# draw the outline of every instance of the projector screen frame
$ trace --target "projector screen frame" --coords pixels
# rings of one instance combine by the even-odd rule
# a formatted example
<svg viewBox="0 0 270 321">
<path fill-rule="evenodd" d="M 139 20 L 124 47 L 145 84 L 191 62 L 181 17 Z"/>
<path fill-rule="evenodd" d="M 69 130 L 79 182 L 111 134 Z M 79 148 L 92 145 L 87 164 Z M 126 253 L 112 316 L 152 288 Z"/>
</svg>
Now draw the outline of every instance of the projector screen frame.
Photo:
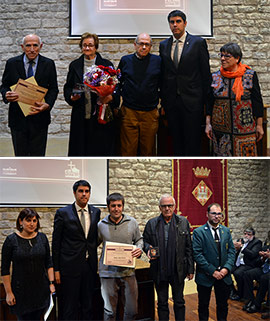
<svg viewBox="0 0 270 321">
<path fill-rule="evenodd" d="M 95 24 L 94 30 L 90 28 L 85 28 L 80 34 L 76 33 L 73 33 L 72 26 L 72 20 L 73 16 L 72 7 L 72 1 L 79 1 L 77 0 L 69 0 L 69 34 L 68 39 L 79 39 L 82 33 L 86 31 L 96 33 L 100 39 L 134 39 L 139 32 L 127 33 L 122 33 L 124 28 L 122 27 L 120 33 L 116 32 L 113 34 L 108 34 L 100 33 L 98 28 Z M 214 38 L 213 31 L 213 0 L 195 0 L 198 1 L 208 1 L 210 6 L 210 18 L 209 25 L 210 33 L 202 33 L 190 32 L 191 34 L 199 36 L 205 38 Z M 168 31 L 161 34 L 150 33 L 150 36 L 154 39 L 160 39 L 167 38 L 171 35 L 168 24 L 167 19 L 167 15 L 164 15 L 164 26 L 166 23 L 166 30 Z M 141 30 L 148 32 L 146 27 L 142 27 Z M 187 21 L 189 24 L 189 17 L 187 13 Z M 189 25 L 187 25 L 187 31 L 189 31 Z M 98 1 L 96 0 L 90 0 L 93 1 Z M 171 11 L 169 9 L 168 13 Z M 160 19 L 158 22 L 160 23 Z M 190 0 L 188 1 L 194 1 Z"/>
<path fill-rule="evenodd" d="M 72 178 L 70 180 L 70 185 L 68 185 L 66 193 L 70 193 L 65 195 L 71 200 L 64 202 L 61 201 L 57 202 L 50 202 L 46 201 L 42 202 L 34 202 L 28 201 L 24 202 L 20 201 L 16 201 L 16 194 L 13 201 L 4 201 L 2 196 L 3 192 L 1 190 L 0 203 L 1 208 L 8 207 L 6 208 L 13 207 L 31 207 L 38 208 L 43 207 L 47 208 L 54 207 L 62 207 L 71 204 L 75 201 L 72 188 L 73 185 L 77 180 L 84 179 L 90 182 L 91 188 L 91 196 L 89 202 L 89 204 L 102 208 L 106 208 L 106 198 L 109 192 L 109 159 L 103 159 L 105 158 L 99 159 L 105 162 L 105 166 L 104 168 L 106 177 L 104 182 L 99 182 L 98 184 L 106 184 L 102 193 L 101 191 L 103 201 L 99 202 L 95 202 L 92 196 L 95 195 L 95 187 L 97 184 L 97 182 L 93 180 L 86 177 Z M 78 159 L 80 158 L 65 157 L 67 158 L 62 158 L 56 159 L 58 158 L 50 159 L 52 158 L 33 159 L 29 159 L 37 162 L 40 160 L 45 161 L 54 160 L 58 160 L 62 161 L 67 160 L 71 160 L 89 161 L 89 162 L 93 161 L 97 161 L 98 159 L 95 158 L 91 159 L 84 158 Z M 5 160 L 20 161 L 19 157 L 15 158 L 3 157 L 0 162 Z M 2 182 L 1 189 L 6 188 Z M 2 174 L 1 172 L 1 182 L 3 181 Z M 21 158 L 22 160 L 26 161 L 27 159 Z M 41 182 L 44 183 L 44 180 L 41 179 Z M 23 179 L 26 180 L 26 177 Z M 2 164 L 1 169 L 2 171 Z"/>
</svg>

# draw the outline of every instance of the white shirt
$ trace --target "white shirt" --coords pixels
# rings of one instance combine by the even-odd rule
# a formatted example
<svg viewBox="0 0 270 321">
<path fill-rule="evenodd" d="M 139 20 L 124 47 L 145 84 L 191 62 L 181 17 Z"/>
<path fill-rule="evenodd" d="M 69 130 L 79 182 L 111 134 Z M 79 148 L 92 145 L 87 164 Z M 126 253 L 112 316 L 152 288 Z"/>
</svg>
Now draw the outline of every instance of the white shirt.
<svg viewBox="0 0 270 321">
<path fill-rule="evenodd" d="M 87 238 L 90 227 L 91 222 L 90 221 L 90 216 L 88 210 L 88 205 L 86 205 L 84 209 L 83 207 L 84 213 L 85 214 L 83 214 L 85 218 L 85 237 Z M 81 219 L 81 214 L 82 216 L 81 209 L 82 209 L 75 201 L 75 207 L 77 211 L 80 221 Z"/>
<path fill-rule="evenodd" d="M 180 59 L 182 52 L 184 44 L 186 39 L 186 35 L 187 35 L 185 31 L 184 33 L 180 38 L 178 44 L 178 61 L 180 61 Z M 174 53 L 176 42 L 177 39 L 173 36 L 173 42 L 171 50 L 171 59 L 173 60 Z"/>
</svg>

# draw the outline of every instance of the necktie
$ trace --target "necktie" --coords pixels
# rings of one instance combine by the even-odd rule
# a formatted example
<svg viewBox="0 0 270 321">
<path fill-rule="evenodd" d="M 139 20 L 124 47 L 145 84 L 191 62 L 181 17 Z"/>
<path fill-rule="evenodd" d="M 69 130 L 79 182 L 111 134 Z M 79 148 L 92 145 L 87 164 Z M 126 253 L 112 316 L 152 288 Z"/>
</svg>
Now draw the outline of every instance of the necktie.
<svg viewBox="0 0 270 321">
<path fill-rule="evenodd" d="M 27 72 L 27 76 L 28 78 L 33 76 L 33 66 L 32 66 L 34 62 L 35 61 L 31 60 L 30 59 L 29 64 Z"/>
<path fill-rule="evenodd" d="M 217 229 L 219 228 L 213 228 L 214 232 L 214 237 L 217 248 L 219 255 L 219 267 L 221 264 L 221 252 L 220 241 L 219 237 L 217 233 Z"/>
<path fill-rule="evenodd" d="M 86 225 L 85 227 L 85 222 L 84 209 L 82 209 L 80 210 L 81 214 L 81 218 L 80 219 L 82 227 L 85 233 Z"/>
<path fill-rule="evenodd" d="M 174 53 L 173 58 L 174 63 L 177 69 L 178 65 L 179 53 L 178 55 L 179 50 L 178 46 L 179 40 L 176 40 L 175 45 Z"/>
</svg>

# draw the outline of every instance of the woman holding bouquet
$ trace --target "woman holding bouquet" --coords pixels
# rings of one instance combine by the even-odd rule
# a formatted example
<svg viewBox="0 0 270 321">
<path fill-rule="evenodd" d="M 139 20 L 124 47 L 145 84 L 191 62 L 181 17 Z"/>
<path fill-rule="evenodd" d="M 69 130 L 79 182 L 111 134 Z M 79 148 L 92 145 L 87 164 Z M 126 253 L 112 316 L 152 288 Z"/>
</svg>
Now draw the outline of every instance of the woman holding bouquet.
<svg viewBox="0 0 270 321">
<path fill-rule="evenodd" d="M 102 58 L 97 51 L 99 44 L 99 40 L 97 35 L 86 32 L 81 37 L 79 45 L 83 54 L 77 59 L 70 63 L 66 82 L 64 86 L 64 96 L 67 103 L 72 106 L 69 143 L 68 156 L 114 156 L 115 122 L 109 118 L 106 124 L 98 123 L 99 110 L 98 101 L 104 104 L 110 102 L 110 106 L 113 107 L 113 99 L 111 94 L 105 97 L 99 97 L 88 89 L 83 86 L 84 79 L 83 78 L 88 68 L 94 65 L 101 65 L 106 67 L 114 65 L 109 60 Z M 108 111 L 112 111 L 109 106 Z"/>
</svg>

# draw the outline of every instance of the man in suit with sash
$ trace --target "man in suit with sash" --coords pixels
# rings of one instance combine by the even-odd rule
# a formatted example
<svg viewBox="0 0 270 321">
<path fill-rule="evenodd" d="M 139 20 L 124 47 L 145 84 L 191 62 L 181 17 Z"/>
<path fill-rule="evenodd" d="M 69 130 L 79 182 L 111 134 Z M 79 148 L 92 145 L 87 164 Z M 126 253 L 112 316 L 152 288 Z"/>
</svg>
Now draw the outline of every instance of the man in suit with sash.
<svg viewBox="0 0 270 321">
<path fill-rule="evenodd" d="M 206 104 L 207 96 L 211 89 L 210 85 L 212 80 L 209 63 L 209 55 L 206 41 L 200 37 L 189 34 L 185 29 L 187 25 L 186 17 L 185 13 L 179 10 L 174 10 L 168 14 L 168 20 L 169 26 L 173 34 L 170 38 L 163 40 L 160 44 L 159 51 L 162 59 L 161 66 L 161 104 L 164 109 L 173 141 L 173 152 L 175 156 L 200 156 L 200 149 L 204 104 Z"/>
<path fill-rule="evenodd" d="M 61 285 L 62 299 L 62 320 L 92 320 L 92 299 L 97 273 L 97 224 L 100 218 L 100 210 L 94 206 L 88 205 L 91 191 L 91 186 L 86 180 L 79 180 L 73 184 L 73 191 L 75 199 L 74 203 L 63 208 L 58 209 L 55 215 L 52 245 L 52 252 L 56 283 Z"/>
<path fill-rule="evenodd" d="M 209 304 L 212 287 L 214 286 L 216 301 L 216 308 L 217 320 L 226 320 L 228 312 L 228 305 L 227 301 L 229 297 L 232 280 L 230 272 L 234 264 L 235 256 L 235 250 L 229 228 L 226 227 L 220 224 L 223 215 L 219 204 L 214 203 L 208 206 L 207 214 L 206 215 L 208 219 L 207 223 L 193 231 L 193 247 L 194 259 L 196 263 L 196 273 L 195 282 L 197 283 L 197 287 L 199 303 L 198 308 L 199 316 L 199 320 L 208 320 L 209 316 Z"/>
<path fill-rule="evenodd" d="M 21 55 L 8 59 L 5 68 L 2 79 L 2 84 L 0 89 L 4 102 L 9 104 L 8 124 L 11 130 L 12 139 L 15 156 L 45 156 L 48 128 L 50 121 L 50 112 L 54 104 L 58 94 L 57 74 L 54 61 L 39 54 L 43 44 L 39 36 L 30 34 L 24 37 L 21 45 L 23 52 Z M 19 79 L 25 79 L 34 76 L 36 81 L 39 86 L 44 87 L 48 89 L 44 102 L 37 102 L 31 108 L 29 115 L 25 117 L 17 102 L 19 97 L 10 87 L 16 84 Z"/>
</svg>

